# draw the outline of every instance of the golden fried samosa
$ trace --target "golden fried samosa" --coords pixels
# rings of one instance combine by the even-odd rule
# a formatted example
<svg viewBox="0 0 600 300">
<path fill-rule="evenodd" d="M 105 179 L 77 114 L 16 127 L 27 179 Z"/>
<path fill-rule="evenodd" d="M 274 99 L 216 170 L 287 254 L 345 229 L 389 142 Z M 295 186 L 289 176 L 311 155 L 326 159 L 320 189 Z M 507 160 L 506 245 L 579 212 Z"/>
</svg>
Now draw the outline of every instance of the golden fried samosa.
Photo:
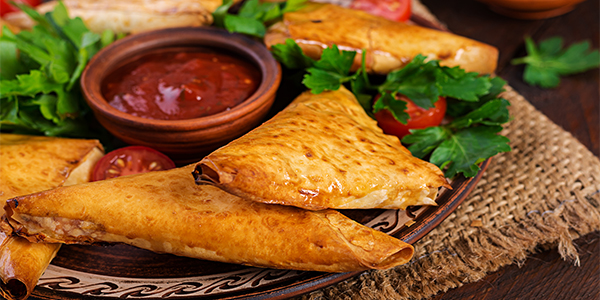
<svg viewBox="0 0 600 300">
<path fill-rule="evenodd" d="M 357 223 L 334 210 L 315 212 L 284 206 L 263 204 L 236 197 L 210 185 L 197 186 L 191 177 L 194 166 L 190 165 L 182 168 L 153 172 L 72 186 L 15 198 L 8 201 L 6 208 L 9 221 L 15 232 L 35 241 L 88 244 L 99 242 L 124 243 L 157 252 L 230 263 L 244 264 L 261 267 L 336 272 L 389 268 L 407 262 L 413 254 L 412 246 L 388 235 Z"/>
<path fill-rule="evenodd" d="M 102 155 L 102 147 L 97 140 L 66 139 L 62 138 L 40 137 L 2 133 L 0 137 L 0 201 L 4 202 L 9 198 L 41 191 L 64 185 L 75 184 L 89 181 L 90 173 L 95 163 Z M 0 238 L 0 294 L 6 299 L 26 299 L 33 290 L 39 278 L 55 255 L 59 248 L 60 244 L 34 244 L 24 239 L 10 235 L 11 227 L 2 226 Z M 4 215 L 4 211 L 0 209 L 0 215 Z"/>
<path fill-rule="evenodd" d="M 323 49 L 334 44 L 338 45 L 340 49 L 358 51 L 352 68 L 356 69 L 360 66 L 362 49 L 366 50 L 366 68 L 370 73 L 386 74 L 393 70 L 401 68 L 413 59 L 417 54 L 421 54 L 431 59 L 439 59 L 441 65 L 452 67 L 459 66 L 469 72 L 492 73 L 497 66 L 498 52 L 497 48 L 468 38 L 449 33 L 400 22 L 396 22 L 361 11 L 328 4 L 312 3 L 297 11 L 285 13 L 282 21 L 277 23 L 270 27 L 264 39 L 265 43 L 269 48 L 276 44 L 283 44 L 287 38 L 294 39 L 307 55 L 315 59 L 319 58 Z"/>
<path fill-rule="evenodd" d="M 437 166 L 414 157 L 400 142 L 397 137 L 384 134 L 375 121 L 366 114 L 352 93 L 342 87 L 337 91 L 330 91 L 315 95 L 308 91 L 303 93 L 286 108 L 271 119 L 247 134 L 210 154 L 198 163 L 194 175 L 198 184 L 213 184 L 233 194 L 259 202 L 288 205 L 314 210 L 329 208 L 342 209 L 367 209 L 372 208 L 403 209 L 411 205 L 434 205 L 439 186 L 449 187 L 443 174 Z"/>
<path fill-rule="evenodd" d="M 222 3 L 218 0 L 199 0 L 195 1 L 183 0 L 129 0 L 125 1 L 105 0 L 62 0 L 68 11 L 71 18 L 80 17 L 91 31 L 99 33 L 109 29 L 116 33 L 132 33 L 164 28 L 187 26 L 200 26 L 212 24 L 213 20 L 211 13 Z M 10 13 L 5 16 L 7 22 L 24 29 L 31 29 L 35 23 L 23 12 Z M 48 1 L 35 8 L 42 14 L 53 10 L 58 1 Z"/>
</svg>

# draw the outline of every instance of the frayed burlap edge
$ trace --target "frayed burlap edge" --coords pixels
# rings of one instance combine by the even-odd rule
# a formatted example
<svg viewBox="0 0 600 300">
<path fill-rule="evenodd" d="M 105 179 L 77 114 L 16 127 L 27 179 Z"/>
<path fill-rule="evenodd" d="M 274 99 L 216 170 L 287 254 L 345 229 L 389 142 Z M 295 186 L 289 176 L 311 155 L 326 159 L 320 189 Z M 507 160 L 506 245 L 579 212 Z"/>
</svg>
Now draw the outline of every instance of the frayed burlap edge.
<svg viewBox="0 0 600 300">
<path fill-rule="evenodd" d="M 479 279 L 503 266 L 515 263 L 521 263 L 540 246 L 558 247 L 561 256 L 575 265 L 579 264 L 578 254 L 572 240 L 600 228 L 600 161 L 570 134 L 559 127 L 542 114 L 511 88 L 503 96 L 512 103 L 510 109 L 513 119 L 502 133 L 511 139 L 512 152 L 497 155 L 476 188 L 465 202 L 439 226 L 415 244 L 415 256 L 410 263 L 390 270 L 366 272 L 359 276 L 330 287 L 304 295 L 299 299 L 425 299 L 434 295 Z M 482 226 L 472 226 L 474 220 L 481 221 Z"/>
</svg>

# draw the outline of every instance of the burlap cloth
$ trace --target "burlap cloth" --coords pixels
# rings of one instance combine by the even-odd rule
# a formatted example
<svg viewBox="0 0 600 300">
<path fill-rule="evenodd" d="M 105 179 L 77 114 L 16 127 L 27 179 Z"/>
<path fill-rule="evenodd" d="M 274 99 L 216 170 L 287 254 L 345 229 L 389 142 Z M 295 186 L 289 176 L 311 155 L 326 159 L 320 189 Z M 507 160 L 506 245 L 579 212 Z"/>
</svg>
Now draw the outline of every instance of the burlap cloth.
<svg viewBox="0 0 600 300">
<path fill-rule="evenodd" d="M 505 265 L 522 262 L 540 246 L 555 246 L 564 259 L 579 264 L 577 251 L 572 243 L 573 239 L 600 229 L 600 160 L 570 134 L 551 121 L 512 88 L 508 87 L 503 97 L 511 102 L 510 112 L 513 119 L 504 129 L 503 134 L 511 140 L 512 151 L 495 156 L 475 189 L 459 208 L 437 227 L 415 244 L 415 257 L 407 264 L 390 270 L 365 272 L 359 276 L 326 288 L 301 296 L 296 299 L 426 299 L 438 293 L 478 280 Z M 472 226 L 479 221 L 482 226 Z"/>
</svg>

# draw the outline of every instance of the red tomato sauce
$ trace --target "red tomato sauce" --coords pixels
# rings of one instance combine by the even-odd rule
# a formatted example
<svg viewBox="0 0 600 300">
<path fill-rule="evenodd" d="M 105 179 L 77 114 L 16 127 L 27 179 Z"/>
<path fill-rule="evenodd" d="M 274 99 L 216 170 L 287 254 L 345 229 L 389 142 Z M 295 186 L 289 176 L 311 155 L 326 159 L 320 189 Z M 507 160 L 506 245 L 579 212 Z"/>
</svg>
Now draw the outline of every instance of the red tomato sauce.
<svg viewBox="0 0 600 300">
<path fill-rule="evenodd" d="M 244 101 L 256 91 L 261 79 L 260 71 L 250 63 L 229 55 L 208 50 L 204 51 L 168 51 L 147 54 L 135 61 L 125 65 L 111 73 L 102 84 L 102 93 L 110 105 L 125 113 L 144 118 L 164 120 L 177 120 L 188 119 L 212 115 L 230 109 Z"/>
</svg>

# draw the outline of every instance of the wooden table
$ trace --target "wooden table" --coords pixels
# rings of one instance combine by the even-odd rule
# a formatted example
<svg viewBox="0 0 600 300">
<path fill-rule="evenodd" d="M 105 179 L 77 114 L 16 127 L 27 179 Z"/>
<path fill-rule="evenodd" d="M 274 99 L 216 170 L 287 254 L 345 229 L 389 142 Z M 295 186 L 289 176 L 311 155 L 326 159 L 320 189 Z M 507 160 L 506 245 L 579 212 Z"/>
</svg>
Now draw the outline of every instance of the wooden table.
<svg viewBox="0 0 600 300">
<path fill-rule="evenodd" d="M 563 36 L 566 45 L 583 40 L 590 40 L 594 48 L 599 48 L 600 9 L 598 0 L 589 0 L 577 6 L 572 12 L 558 17 L 542 20 L 517 20 L 499 15 L 489 10 L 487 6 L 473 0 L 421 0 L 452 32 L 496 46 L 500 51 L 497 74 L 506 80 L 516 90 L 553 121 L 572 134 L 598 157 L 600 153 L 600 108 L 599 73 L 598 69 L 563 78 L 559 87 L 554 89 L 543 89 L 527 85 L 522 79 L 523 66 L 514 66 L 509 63 L 512 58 L 526 56 L 523 40 L 523 36 L 531 36 L 535 42 L 554 36 Z M 576 240 L 582 266 L 576 267 L 571 263 L 562 260 L 556 250 L 543 251 L 528 258 L 522 266 L 512 265 L 505 267 L 481 280 L 436 296 L 434 300 L 467 299 L 488 300 L 499 299 L 600 299 L 600 232 L 595 232 Z"/>
</svg>

